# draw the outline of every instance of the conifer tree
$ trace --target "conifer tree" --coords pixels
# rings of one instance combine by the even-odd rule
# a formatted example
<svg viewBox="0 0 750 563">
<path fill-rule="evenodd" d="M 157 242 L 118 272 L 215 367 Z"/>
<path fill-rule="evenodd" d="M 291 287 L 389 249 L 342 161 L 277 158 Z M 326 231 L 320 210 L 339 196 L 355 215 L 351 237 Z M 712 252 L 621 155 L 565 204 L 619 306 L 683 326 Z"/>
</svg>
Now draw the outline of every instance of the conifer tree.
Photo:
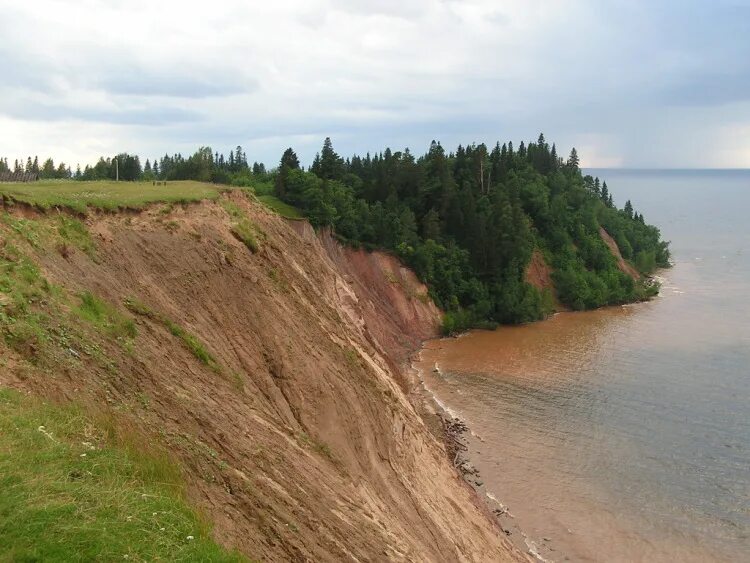
<svg viewBox="0 0 750 563">
<path fill-rule="evenodd" d="M 624 211 L 628 216 L 629 218 L 633 218 L 633 208 L 632 204 L 630 200 L 627 200 L 624 207 Z"/>
<path fill-rule="evenodd" d="M 568 159 L 567 164 L 571 169 L 577 170 L 579 167 L 579 159 L 577 151 L 575 148 L 572 148 Z"/>
</svg>

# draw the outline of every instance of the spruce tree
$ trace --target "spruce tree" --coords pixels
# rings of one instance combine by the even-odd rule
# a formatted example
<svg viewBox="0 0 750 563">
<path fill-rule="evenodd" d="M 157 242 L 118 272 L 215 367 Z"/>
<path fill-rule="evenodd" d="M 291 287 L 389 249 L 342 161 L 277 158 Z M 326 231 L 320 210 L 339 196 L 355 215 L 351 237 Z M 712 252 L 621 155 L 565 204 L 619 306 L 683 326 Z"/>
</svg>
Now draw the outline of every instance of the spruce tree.
<svg viewBox="0 0 750 563">
<path fill-rule="evenodd" d="M 290 169 L 300 169 L 300 164 L 297 155 L 291 147 L 285 150 L 281 158 L 280 164 L 280 168 L 286 167 Z"/>
<path fill-rule="evenodd" d="M 602 186 L 601 191 L 601 198 L 606 205 L 609 205 L 609 196 L 610 198 L 609 191 L 605 180 Z"/>
<path fill-rule="evenodd" d="M 568 159 L 567 164 L 571 169 L 577 170 L 579 167 L 579 159 L 577 151 L 575 148 L 572 148 Z"/>
<path fill-rule="evenodd" d="M 633 208 L 632 204 L 630 200 L 627 200 L 624 207 L 624 211 L 628 216 L 629 218 L 633 218 Z"/>
</svg>

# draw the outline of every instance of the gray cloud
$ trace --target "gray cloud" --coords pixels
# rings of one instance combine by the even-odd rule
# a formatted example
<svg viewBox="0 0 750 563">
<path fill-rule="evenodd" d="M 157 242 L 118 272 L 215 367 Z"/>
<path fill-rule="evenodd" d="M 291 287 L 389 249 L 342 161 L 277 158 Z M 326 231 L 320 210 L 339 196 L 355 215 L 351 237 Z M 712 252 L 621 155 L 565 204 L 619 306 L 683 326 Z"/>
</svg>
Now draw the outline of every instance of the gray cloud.
<svg viewBox="0 0 750 563">
<path fill-rule="evenodd" d="M 146 154 L 192 150 L 203 143 L 226 149 L 239 143 L 249 148 L 249 158 L 277 162 L 280 149 L 293 144 L 307 161 L 329 134 L 340 153 L 379 151 L 387 145 L 421 152 L 434 137 L 451 147 L 459 143 L 535 138 L 541 130 L 565 153 L 576 144 L 586 164 L 601 166 L 750 166 L 750 117 L 750 8 L 745 1 L 706 0 L 651 2 L 572 0 L 563 4 L 536 0 L 383 0 L 278 0 L 270 4 L 223 0 L 211 3 L 136 0 L 121 2 L 39 0 L 33 7 L 14 2 L 0 22 L 0 62 L 3 71 L 0 95 L 1 154 L 46 153 L 70 160 L 94 159 L 97 151 L 113 152 L 122 146 Z M 710 149 L 695 150 L 695 138 L 712 138 Z M 47 122 L 46 135 L 28 124 Z M 68 121 L 91 125 L 71 130 Z M 74 143 L 54 144 L 72 134 Z"/>
<path fill-rule="evenodd" d="M 231 74 L 231 70 L 227 69 L 224 73 L 217 73 L 213 76 L 196 76 L 192 74 L 177 74 L 171 68 L 160 71 L 140 69 L 134 66 L 124 65 L 120 67 L 116 65 L 111 71 L 96 77 L 92 80 L 88 81 L 91 87 L 104 90 L 115 95 L 123 95 L 149 97 L 156 96 L 183 98 L 198 98 L 217 97 L 251 93 L 259 88 L 257 81 L 251 80 L 244 81 L 236 80 Z"/>
<path fill-rule="evenodd" d="M 20 120 L 43 122 L 76 121 L 153 127 L 198 122 L 203 118 L 198 112 L 175 107 L 161 106 L 126 108 L 122 107 L 102 108 L 79 106 L 40 101 L 35 103 L 14 103 L 0 107 L 0 114 Z"/>
</svg>

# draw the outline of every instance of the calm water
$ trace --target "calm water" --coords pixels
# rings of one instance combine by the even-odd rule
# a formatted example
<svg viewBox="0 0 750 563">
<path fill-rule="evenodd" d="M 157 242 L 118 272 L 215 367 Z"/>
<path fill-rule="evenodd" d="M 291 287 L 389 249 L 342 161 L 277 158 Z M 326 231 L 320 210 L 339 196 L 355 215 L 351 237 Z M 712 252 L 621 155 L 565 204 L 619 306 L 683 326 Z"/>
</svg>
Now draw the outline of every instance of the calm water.
<svg viewBox="0 0 750 563">
<path fill-rule="evenodd" d="M 549 321 L 428 343 L 420 364 L 428 387 L 445 405 L 467 421 L 472 430 L 469 457 L 481 472 L 482 492 L 507 506 L 512 516 L 501 520 L 519 546 L 535 544 L 541 556 L 549 560 L 598 561 L 750 561 L 750 172 L 707 171 L 665 172 L 595 171 L 607 181 L 621 206 L 626 198 L 671 240 L 675 267 L 664 272 L 661 297 L 649 303 L 586 313 L 559 314 Z"/>
</svg>

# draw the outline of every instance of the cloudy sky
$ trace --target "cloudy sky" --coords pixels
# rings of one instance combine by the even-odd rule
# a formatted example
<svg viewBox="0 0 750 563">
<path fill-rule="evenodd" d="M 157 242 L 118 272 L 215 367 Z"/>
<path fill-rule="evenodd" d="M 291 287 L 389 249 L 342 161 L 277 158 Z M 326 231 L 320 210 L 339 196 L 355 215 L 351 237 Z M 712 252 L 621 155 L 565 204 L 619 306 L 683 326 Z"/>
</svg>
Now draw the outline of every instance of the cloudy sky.
<svg viewBox="0 0 750 563">
<path fill-rule="evenodd" d="M 205 1 L 75 0 L 0 0 L 0 154 L 12 159 L 32 154 L 84 164 L 103 154 L 127 151 L 150 157 L 207 146 L 224 152 L 241 143 L 250 158 L 274 165 L 285 147 L 293 146 L 308 164 L 327 135 L 341 154 L 407 147 L 421 154 L 434 138 L 451 148 L 461 143 L 535 139 L 541 131 L 565 153 L 576 145 L 586 166 L 641 167 L 750 167 L 750 0 L 379 0 L 221 0 Z"/>
</svg>

